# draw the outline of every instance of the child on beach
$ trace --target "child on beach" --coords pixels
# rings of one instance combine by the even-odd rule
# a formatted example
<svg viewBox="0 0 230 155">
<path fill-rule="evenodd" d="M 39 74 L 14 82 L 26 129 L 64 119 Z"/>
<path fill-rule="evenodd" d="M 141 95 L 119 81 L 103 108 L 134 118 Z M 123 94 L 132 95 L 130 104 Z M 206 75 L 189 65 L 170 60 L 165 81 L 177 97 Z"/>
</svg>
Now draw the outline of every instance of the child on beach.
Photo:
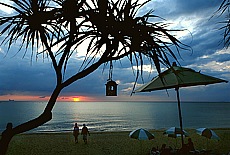
<svg viewBox="0 0 230 155">
<path fill-rule="evenodd" d="M 78 143 L 78 138 L 79 132 L 79 128 L 76 122 L 73 130 L 73 134 L 75 138 L 75 143 Z"/>
<path fill-rule="evenodd" d="M 87 143 L 87 135 L 91 136 L 90 135 L 90 134 L 88 130 L 88 129 L 84 123 L 83 126 L 81 134 L 83 135 L 83 139 L 85 143 L 86 145 Z"/>
</svg>

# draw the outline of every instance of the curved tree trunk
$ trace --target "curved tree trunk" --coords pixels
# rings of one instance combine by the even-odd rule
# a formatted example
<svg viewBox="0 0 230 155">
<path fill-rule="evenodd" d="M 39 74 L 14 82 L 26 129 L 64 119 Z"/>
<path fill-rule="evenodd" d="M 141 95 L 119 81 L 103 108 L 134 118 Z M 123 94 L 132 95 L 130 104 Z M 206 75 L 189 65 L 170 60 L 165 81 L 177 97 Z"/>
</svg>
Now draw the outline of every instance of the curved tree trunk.
<svg viewBox="0 0 230 155">
<path fill-rule="evenodd" d="M 56 87 L 52 94 L 44 111 L 40 116 L 34 119 L 22 124 L 17 126 L 13 128 L 5 128 L 7 129 L 3 131 L 2 134 L 0 141 L 0 155 L 5 155 L 6 153 L 10 142 L 14 135 L 25 132 L 35 128 L 42 125 L 47 122 L 51 120 L 52 118 L 52 110 L 56 102 L 56 100 L 58 96 L 63 88 L 64 87 Z"/>
<path fill-rule="evenodd" d="M 79 73 L 73 76 L 63 83 L 57 83 L 57 85 L 52 94 L 45 108 L 43 113 L 38 117 L 34 119 L 22 124 L 17 126 L 15 128 L 5 129 L 7 130 L 3 131 L 2 136 L 0 140 L 0 155 L 5 155 L 7 151 L 8 147 L 9 144 L 14 135 L 28 131 L 44 124 L 52 119 L 52 111 L 58 97 L 62 89 L 66 87 L 77 80 L 82 78 L 88 75 L 97 69 L 100 65 L 106 61 L 105 57 L 107 56 L 105 55 L 103 55 L 100 60 L 86 69 Z M 61 76 L 61 74 L 58 74 L 57 77 Z"/>
</svg>

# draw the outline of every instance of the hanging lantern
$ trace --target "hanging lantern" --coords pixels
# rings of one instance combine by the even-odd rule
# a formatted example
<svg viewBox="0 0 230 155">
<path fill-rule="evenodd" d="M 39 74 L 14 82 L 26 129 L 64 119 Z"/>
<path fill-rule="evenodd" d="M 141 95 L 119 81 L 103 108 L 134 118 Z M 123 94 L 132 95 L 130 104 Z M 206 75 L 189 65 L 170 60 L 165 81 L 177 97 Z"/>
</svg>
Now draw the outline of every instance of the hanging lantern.
<svg viewBox="0 0 230 155">
<path fill-rule="evenodd" d="M 105 84 L 106 86 L 106 96 L 117 96 L 117 85 L 118 85 L 114 80 L 113 82 L 112 77 L 113 65 L 111 60 L 110 62 L 109 77 L 107 81 L 107 84 Z"/>
<path fill-rule="evenodd" d="M 105 84 L 106 86 L 106 96 L 117 96 L 117 85 L 118 85 L 115 81 L 111 80 L 108 80 L 107 84 Z"/>
</svg>

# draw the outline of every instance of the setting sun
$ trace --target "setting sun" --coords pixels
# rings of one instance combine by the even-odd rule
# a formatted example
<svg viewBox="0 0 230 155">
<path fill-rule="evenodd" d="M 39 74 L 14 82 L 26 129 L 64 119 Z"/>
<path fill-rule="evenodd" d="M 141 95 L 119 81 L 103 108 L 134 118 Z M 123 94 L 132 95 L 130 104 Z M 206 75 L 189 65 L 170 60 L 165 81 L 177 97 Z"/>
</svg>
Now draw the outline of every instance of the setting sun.
<svg viewBox="0 0 230 155">
<path fill-rule="evenodd" d="M 76 102 L 80 101 L 80 98 L 78 97 L 73 97 L 73 101 Z"/>
</svg>

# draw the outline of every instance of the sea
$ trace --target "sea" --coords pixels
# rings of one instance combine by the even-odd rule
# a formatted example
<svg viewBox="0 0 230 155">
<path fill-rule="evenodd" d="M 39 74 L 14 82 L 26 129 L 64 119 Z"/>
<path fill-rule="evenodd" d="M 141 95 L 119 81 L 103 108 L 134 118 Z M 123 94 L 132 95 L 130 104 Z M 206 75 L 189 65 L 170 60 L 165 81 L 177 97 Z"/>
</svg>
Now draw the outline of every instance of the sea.
<svg viewBox="0 0 230 155">
<path fill-rule="evenodd" d="M 97 132 L 127 131 L 131 131 L 138 128 L 143 128 L 148 130 L 153 129 L 166 129 L 172 127 L 179 127 L 179 119 L 177 102 L 57 102 L 53 110 L 53 116 L 52 120 L 26 133 L 68 132 L 72 131 L 74 124 L 77 123 L 81 129 L 83 124 L 86 124 L 90 131 Z M 184 128 L 198 128 L 202 127 L 213 128 L 230 128 L 230 103 L 222 102 L 181 102 L 182 119 Z M 43 111 L 47 103 L 48 102 L 33 102 L 11 101 L 0 101 L 0 133 L 4 130 L 8 122 L 12 122 L 14 127 L 28 121 L 39 116 Z"/>
</svg>

